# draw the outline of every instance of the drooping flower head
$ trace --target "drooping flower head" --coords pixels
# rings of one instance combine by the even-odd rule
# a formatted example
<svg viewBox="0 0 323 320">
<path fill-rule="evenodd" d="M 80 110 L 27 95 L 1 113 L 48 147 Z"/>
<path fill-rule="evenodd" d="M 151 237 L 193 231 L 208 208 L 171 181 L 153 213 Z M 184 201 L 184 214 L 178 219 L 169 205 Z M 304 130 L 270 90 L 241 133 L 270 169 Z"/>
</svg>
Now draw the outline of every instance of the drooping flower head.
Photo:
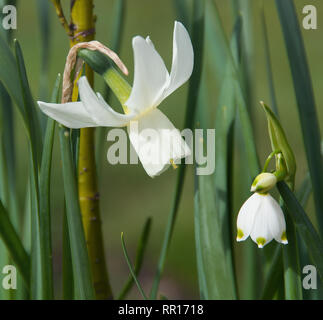
<svg viewBox="0 0 323 320">
<path fill-rule="evenodd" d="M 237 241 L 244 241 L 250 236 L 260 249 L 274 239 L 279 242 L 284 244 L 288 243 L 286 235 L 286 225 L 284 215 L 279 205 L 273 197 L 267 193 L 267 194 L 254 193 L 242 206 L 239 212 L 237 222 Z"/>
<path fill-rule="evenodd" d="M 262 248 L 274 239 L 279 243 L 288 244 L 286 233 L 286 225 L 283 211 L 277 202 L 267 191 L 275 185 L 277 180 L 273 174 L 269 173 L 261 173 L 255 180 L 252 186 L 252 191 L 264 190 L 267 192 L 263 193 L 255 192 L 252 196 L 248 198 L 242 206 L 238 214 L 237 223 L 237 241 L 244 241 L 250 236 L 253 241 L 257 244 L 259 248 Z"/>
</svg>

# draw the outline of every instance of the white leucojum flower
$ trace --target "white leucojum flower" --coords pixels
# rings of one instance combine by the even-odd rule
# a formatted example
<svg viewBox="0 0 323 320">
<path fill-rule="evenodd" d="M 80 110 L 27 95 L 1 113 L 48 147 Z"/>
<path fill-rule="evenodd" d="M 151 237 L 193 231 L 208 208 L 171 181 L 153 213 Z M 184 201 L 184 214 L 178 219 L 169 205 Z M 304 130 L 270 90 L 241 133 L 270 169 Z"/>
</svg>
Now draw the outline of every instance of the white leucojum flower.
<svg viewBox="0 0 323 320">
<path fill-rule="evenodd" d="M 79 128 L 100 126 L 113 127 L 120 127 L 127 126 L 130 140 L 146 172 L 152 177 L 161 174 L 174 160 L 175 164 L 179 159 L 189 156 L 191 152 L 189 147 L 182 138 L 180 133 L 163 113 L 157 108 L 163 100 L 188 80 L 192 73 L 194 61 L 193 47 L 188 32 L 180 22 L 175 22 L 173 40 L 173 55 L 171 72 L 169 74 L 163 60 L 155 49 L 149 37 L 145 39 L 139 36 L 133 37 L 134 65 L 134 78 L 133 87 L 129 98 L 125 104 L 129 111 L 129 114 L 121 114 L 114 111 L 104 100 L 101 96 L 92 90 L 86 78 L 82 77 L 78 82 L 79 92 L 81 101 L 63 104 L 55 104 L 38 102 L 41 109 L 45 114 L 69 128 Z M 153 134 L 148 134 L 146 129 L 152 129 Z"/>
<path fill-rule="evenodd" d="M 263 248 L 267 244 L 274 239 L 279 242 L 284 244 L 288 243 L 286 235 L 286 225 L 284 215 L 281 208 L 274 198 L 267 193 L 262 194 L 260 193 L 254 193 L 242 206 L 239 212 L 237 220 L 237 241 L 244 241 L 250 236 L 253 241 L 257 244 L 259 248 Z"/>
</svg>

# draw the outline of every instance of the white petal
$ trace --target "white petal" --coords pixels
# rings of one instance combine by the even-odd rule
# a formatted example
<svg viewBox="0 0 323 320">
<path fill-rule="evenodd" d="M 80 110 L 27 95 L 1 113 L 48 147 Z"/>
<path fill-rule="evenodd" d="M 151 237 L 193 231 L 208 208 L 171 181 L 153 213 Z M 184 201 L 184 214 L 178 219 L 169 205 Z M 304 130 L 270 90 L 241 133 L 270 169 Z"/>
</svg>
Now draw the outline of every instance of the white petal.
<svg viewBox="0 0 323 320">
<path fill-rule="evenodd" d="M 194 60 L 194 53 L 192 44 L 188 33 L 184 26 L 179 22 L 176 21 L 174 26 L 173 43 L 173 50 L 172 67 L 170 75 L 170 81 L 163 95 L 163 99 L 169 95 L 182 85 L 189 79 L 191 75 L 193 70 Z"/>
<path fill-rule="evenodd" d="M 168 72 L 162 59 L 154 47 L 150 39 L 148 37 L 146 40 L 139 36 L 138 36 L 133 39 L 134 63 L 134 78 L 133 87 L 129 99 L 125 104 L 130 110 L 139 112 L 154 107 L 158 106 L 163 92 L 169 78 Z"/>
<path fill-rule="evenodd" d="M 102 97 L 98 98 L 98 97 L 93 90 L 89 84 L 87 78 L 83 76 L 78 82 L 80 98 L 83 104 L 87 111 L 99 126 L 115 127 L 119 127 L 126 126 L 129 122 L 136 115 L 132 114 L 126 115 L 115 112 L 103 99 Z"/>
<path fill-rule="evenodd" d="M 172 159 L 175 162 L 180 159 L 190 155 L 190 149 L 186 143 L 182 138 L 180 133 L 163 113 L 157 109 L 154 109 L 142 117 L 137 121 L 132 121 L 128 129 L 130 141 L 136 151 L 143 166 L 149 176 L 153 177 L 160 174 L 167 169 Z"/>
<path fill-rule="evenodd" d="M 238 232 L 237 241 L 244 241 L 250 234 L 253 227 L 254 223 L 255 216 L 260 206 L 261 198 L 262 196 L 256 193 L 255 193 L 250 197 L 248 198 L 242 206 L 238 214 L 237 223 L 237 228 Z"/>
<path fill-rule="evenodd" d="M 46 115 L 67 127 L 72 128 L 76 128 L 93 127 L 99 125 L 95 121 L 90 115 L 85 108 L 82 102 L 74 102 L 62 104 L 47 103 L 39 101 L 38 100 L 38 104 L 40 108 Z"/>
<path fill-rule="evenodd" d="M 269 195 L 268 196 L 266 200 L 267 202 L 267 208 L 271 208 L 269 209 L 271 210 L 268 209 L 268 218 L 269 228 L 273 236 L 276 241 L 285 244 L 289 243 L 288 242 L 286 238 L 286 224 L 283 211 L 282 210 L 280 206 L 274 198 Z"/>
<path fill-rule="evenodd" d="M 278 226 L 278 222 L 276 218 L 275 212 L 273 210 L 271 198 L 270 194 L 262 194 L 261 197 L 262 197 L 259 209 L 255 216 L 254 223 L 250 236 L 255 243 L 257 243 L 259 248 L 263 247 L 267 244 L 274 239 L 274 235 L 271 230 L 276 230 Z"/>
</svg>

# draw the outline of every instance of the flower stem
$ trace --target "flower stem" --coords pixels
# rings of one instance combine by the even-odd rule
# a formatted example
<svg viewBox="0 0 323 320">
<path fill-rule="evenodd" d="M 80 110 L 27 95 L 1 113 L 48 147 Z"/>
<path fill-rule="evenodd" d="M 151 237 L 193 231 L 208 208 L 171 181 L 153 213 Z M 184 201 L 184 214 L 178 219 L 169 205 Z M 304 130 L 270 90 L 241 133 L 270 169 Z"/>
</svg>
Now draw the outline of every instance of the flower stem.
<svg viewBox="0 0 323 320">
<path fill-rule="evenodd" d="M 79 197 L 85 234 L 93 279 L 93 283 L 97 299 L 112 299 L 112 294 L 108 277 L 105 259 L 99 208 L 99 196 L 97 180 L 94 143 L 95 132 L 94 128 L 85 128 L 80 130 L 80 140 L 78 170 L 78 183 Z M 71 13 L 71 24 L 73 32 L 73 36 L 70 41 L 71 47 L 79 42 L 90 41 L 94 39 L 94 32 L 95 20 L 93 14 L 93 0 L 76 0 L 72 2 Z M 90 84 L 93 85 L 93 71 L 86 65 L 86 75 Z M 77 101 L 77 87 L 75 83 L 73 94 L 73 101 Z"/>
<path fill-rule="evenodd" d="M 280 150 L 276 150 L 272 152 L 267 158 L 262 171 L 263 173 L 266 172 L 270 162 L 274 156 L 282 152 Z"/>
</svg>

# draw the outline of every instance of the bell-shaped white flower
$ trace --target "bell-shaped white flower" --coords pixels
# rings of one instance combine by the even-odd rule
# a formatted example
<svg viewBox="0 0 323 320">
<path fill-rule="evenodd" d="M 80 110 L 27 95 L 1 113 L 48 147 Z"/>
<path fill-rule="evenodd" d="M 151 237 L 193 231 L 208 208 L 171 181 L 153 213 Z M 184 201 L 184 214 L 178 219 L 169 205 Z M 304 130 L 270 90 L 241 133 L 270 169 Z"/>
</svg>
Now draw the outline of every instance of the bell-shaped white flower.
<svg viewBox="0 0 323 320">
<path fill-rule="evenodd" d="M 134 78 L 133 87 L 129 99 L 125 104 L 129 110 L 129 114 L 121 114 L 116 112 L 106 103 L 102 97 L 91 89 L 86 77 L 82 77 L 78 82 L 79 92 L 81 101 L 63 104 L 57 104 L 38 102 L 39 106 L 44 113 L 69 128 L 78 128 L 102 126 L 111 127 L 120 127 L 127 126 L 130 140 L 146 172 L 152 177 L 158 175 L 166 169 L 170 164 L 190 155 L 190 149 L 170 120 L 157 108 L 163 100 L 188 80 L 192 73 L 194 61 L 193 47 L 188 32 L 180 22 L 175 22 L 173 40 L 173 55 L 171 72 L 169 74 L 163 60 L 156 50 L 149 37 L 145 39 L 139 36 L 133 37 L 134 65 Z M 148 135 L 146 129 L 154 132 Z M 134 121 L 138 125 L 131 125 Z"/>
<path fill-rule="evenodd" d="M 274 198 L 267 194 L 254 193 L 250 198 L 248 198 L 241 208 L 238 215 L 237 222 L 237 241 L 244 241 L 250 236 L 253 241 L 257 244 L 259 248 L 263 248 L 267 244 L 274 239 L 279 242 L 284 244 L 288 243 L 286 235 L 286 225 L 284 215 L 281 208 Z"/>
</svg>

